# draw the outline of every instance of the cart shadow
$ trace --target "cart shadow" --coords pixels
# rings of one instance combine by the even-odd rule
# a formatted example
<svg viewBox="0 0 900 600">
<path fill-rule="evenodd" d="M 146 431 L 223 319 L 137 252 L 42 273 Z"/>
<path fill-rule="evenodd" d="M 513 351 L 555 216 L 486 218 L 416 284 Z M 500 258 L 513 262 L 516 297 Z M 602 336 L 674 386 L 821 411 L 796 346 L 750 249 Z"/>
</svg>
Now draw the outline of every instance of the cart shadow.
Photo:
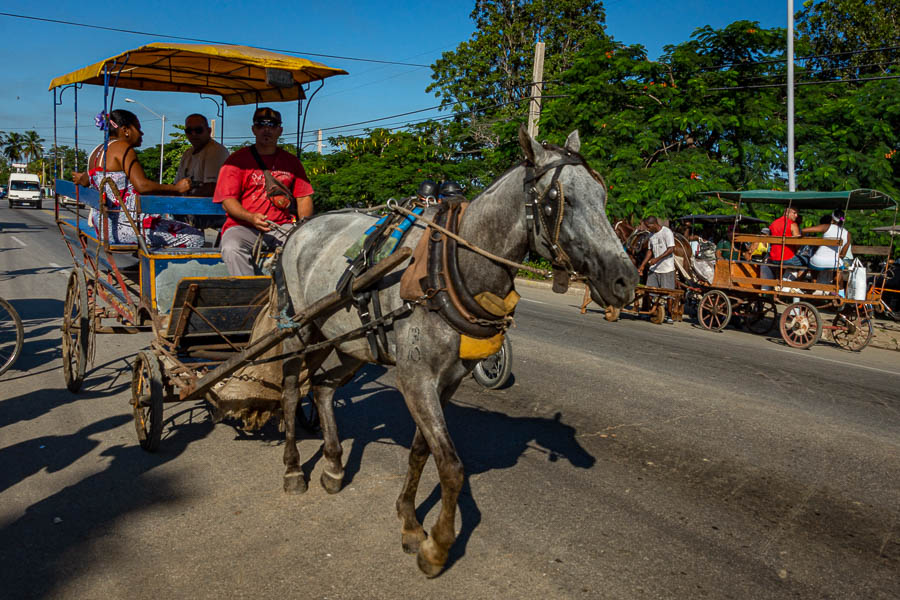
<svg viewBox="0 0 900 600">
<path fill-rule="evenodd" d="M 67 580 L 76 578 L 87 570 L 83 553 L 76 550 L 83 547 L 89 555 L 91 541 L 111 535 L 117 520 L 181 500 L 175 484 L 168 475 L 158 473 L 146 478 L 147 473 L 178 457 L 191 442 L 210 432 L 211 424 L 197 423 L 178 429 L 159 453 L 150 455 L 135 445 L 116 445 L 108 447 L 99 455 L 109 461 L 107 467 L 29 506 L 20 517 L 0 526 L 0 578 L 4 583 L 4 596 L 12 598 L 37 598 L 50 596 Z M 119 427 L 132 417 L 120 414 L 94 423 L 71 435 L 46 436 L 3 449 L 3 465 L 15 465 L 11 475 L 4 472 L 1 483 L 5 488 L 22 478 L 46 468 L 50 473 L 65 468 L 103 443 L 90 437 Z"/>
</svg>

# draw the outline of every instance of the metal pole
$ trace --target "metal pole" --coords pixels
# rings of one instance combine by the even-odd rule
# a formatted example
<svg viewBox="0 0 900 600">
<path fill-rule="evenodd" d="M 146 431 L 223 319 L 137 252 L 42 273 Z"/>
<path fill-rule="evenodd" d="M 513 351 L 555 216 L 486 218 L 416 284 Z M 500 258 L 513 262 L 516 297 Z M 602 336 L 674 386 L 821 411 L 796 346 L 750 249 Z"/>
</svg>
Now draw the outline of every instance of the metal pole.
<svg viewBox="0 0 900 600">
<path fill-rule="evenodd" d="M 160 185 L 162 182 L 163 175 L 164 155 L 164 146 L 165 124 L 166 119 L 165 115 L 161 115 L 162 127 L 161 133 L 160 152 L 160 160 L 159 181 Z"/>
<path fill-rule="evenodd" d="M 79 146 L 78 141 L 78 86 L 76 83 L 74 90 L 75 97 L 74 100 L 74 106 L 75 144 L 75 165 L 74 169 L 77 173 L 78 169 L 78 150 Z"/>
<path fill-rule="evenodd" d="M 53 90 L 53 110 L 54 132 L 54 151 L 55 157 L 58 157 L 59 153 L 57 141 L 57 92 L 55 87 Z M 60 178 L 55 171 L 55 159 L 54 162 L 54 180 Z"/>
<path fill-rule="evenodd" d="M 787 162 L 789 191 L 796 191 L 794 151 L 794 33 L 793 0 L 787 0 L 787 16 L 788 20 L 787 35 L 787 129 Z"/>
</svg>

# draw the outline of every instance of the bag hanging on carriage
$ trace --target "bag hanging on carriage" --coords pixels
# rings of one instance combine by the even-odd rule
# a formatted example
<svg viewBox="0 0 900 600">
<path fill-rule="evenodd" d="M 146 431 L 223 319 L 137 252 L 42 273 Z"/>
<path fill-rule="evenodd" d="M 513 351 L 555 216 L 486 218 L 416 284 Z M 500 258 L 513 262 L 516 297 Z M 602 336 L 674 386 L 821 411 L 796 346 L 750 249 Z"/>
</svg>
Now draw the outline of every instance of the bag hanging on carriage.
<svg viewBox="0 0 900 600">
<path fill-rule="evenodd" d="M 846 286 L 846 297 L 855 300 L 866 300 L 867 282 L 866 278 L 867 274 L 865 267 L 858 258 L 855 258 L 851 269 L 851 273 Z"/>
</svg>

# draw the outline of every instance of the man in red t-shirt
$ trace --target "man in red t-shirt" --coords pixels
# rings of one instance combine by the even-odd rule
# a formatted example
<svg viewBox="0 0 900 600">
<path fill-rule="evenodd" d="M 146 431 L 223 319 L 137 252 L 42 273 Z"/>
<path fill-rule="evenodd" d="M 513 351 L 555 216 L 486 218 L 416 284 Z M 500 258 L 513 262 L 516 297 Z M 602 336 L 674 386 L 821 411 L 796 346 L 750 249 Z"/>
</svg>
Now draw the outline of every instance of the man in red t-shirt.
<svg viewBox="0 0 900 600">
<path fill-rule="evenodd" d="M 291 205 L 281 209 L 267 197 L 265 176 L 250 148 L 255 148 L 268 172 L 291 191 L 296 201 L 296 211 L 299 218 L 313 215 L 312 190 L 301 161 L 297 157 L 277 147 L 277 141 L 283 131 L 280 112 L 262 106 L 254 112 L 252 130 L 256 139 L 254 146 L 240 149 L 230 156 L 220 170 L 213 200 L 222 204 L 228 216 L 222 230 L 221 253 L 230 274 L 236 276 L 255 275 L 252 259 L 252 249 L 261 234 L 269 248 L 281 244 L 293 220 Z M 274 231 L 269 221 L 283 226 Z"/>
<path fill-rule="evenodd" d="M 777 219 L 771 224 L 769 228 L 771 236 L 782 237 L 798 237 L 801 235 L 799 227 L 796 222 L 799 213 L 792 206 L 785 209 L 783 216 Z M 770 257 L 773 262 L 781 262 L 783 257 L 785 264 L 791 264 L 802 265 L 791 246 L 779 244 L 771 244 L 769 252 Z"/>
</svg>

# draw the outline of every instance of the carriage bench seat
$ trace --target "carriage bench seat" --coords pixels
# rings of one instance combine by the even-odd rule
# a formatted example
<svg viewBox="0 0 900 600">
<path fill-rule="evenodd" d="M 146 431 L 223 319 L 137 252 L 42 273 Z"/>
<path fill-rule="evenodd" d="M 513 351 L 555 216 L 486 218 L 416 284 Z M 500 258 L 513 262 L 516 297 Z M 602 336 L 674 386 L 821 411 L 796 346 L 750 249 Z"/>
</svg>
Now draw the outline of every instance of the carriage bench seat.
<svg viewBox="0 0 900 600">
<path fill-rule="evenodd" d="M 163 335 L 168 339 L 220 333 L 230 335 L 249 333 L 256 318 L 268 299 L 271 278 L 266 276 L 251 276 L 247 277 L 185 277 L 179 281 L 174 296 L 167 326 Z"/>
</svg>

